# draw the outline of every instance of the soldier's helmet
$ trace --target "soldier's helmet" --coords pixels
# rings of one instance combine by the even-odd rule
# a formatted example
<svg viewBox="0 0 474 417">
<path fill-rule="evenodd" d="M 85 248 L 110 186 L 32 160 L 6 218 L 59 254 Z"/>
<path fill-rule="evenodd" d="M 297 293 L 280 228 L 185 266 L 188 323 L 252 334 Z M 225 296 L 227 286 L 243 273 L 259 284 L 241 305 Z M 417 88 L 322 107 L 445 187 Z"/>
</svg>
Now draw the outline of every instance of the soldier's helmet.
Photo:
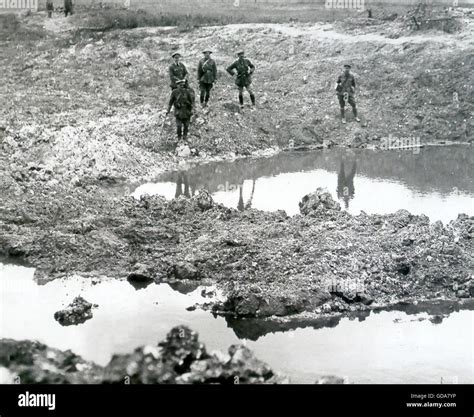
<svg viewBox="0 0 474 417">
<path fill-rule="evenodd" d="M 344 64 L 344 68 L 348 68 L 351 69 L 351 65 L 349 64 Z"/>
<path fill-rule="evenodd" d="M 242 56 L 246 53 L 245 52 L 244 50 L 240 50 L 237 52 L 237 56 Z"/>
<path fill-rule="evenodd" d="M 172 58 L 175 58 L 177 56 L 181 57 L 182 56 L 179 52 L 175 52 L 172 54 Z"/>
<path fill-rule="evenodd" d="M 209 49 L 205 49 L 201 52 L 206 53 L 212 54 L 213 52 L 213 51 Z"/>
</svg>

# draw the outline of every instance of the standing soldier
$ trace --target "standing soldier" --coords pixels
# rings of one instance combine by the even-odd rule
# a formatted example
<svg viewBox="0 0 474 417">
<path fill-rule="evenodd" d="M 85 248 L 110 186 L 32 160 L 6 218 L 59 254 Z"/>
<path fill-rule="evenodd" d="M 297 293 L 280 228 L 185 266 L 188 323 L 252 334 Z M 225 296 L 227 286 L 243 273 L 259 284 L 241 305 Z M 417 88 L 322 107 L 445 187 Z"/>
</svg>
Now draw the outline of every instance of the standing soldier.
<svg viewBox="0 0 474 417">
<path fill-rule="evenodd" d="M 356 122 L 361 122 L 357 115 L 357 110 L 355 101 L 354 97 L 356 84 L 354 75 L 350 71 L 352 65 L 346 64 L 344 66 L 344 73 L 338 77 L 336 89 L 339 102 L 341 115 L 342 123 L 346 123 L 345 114 L 345 108 L 346 100 L 351 105 Z"/>
<path fill-rule="evenodd" d="M 177 89 L 177 80 L 187 80 L 188 74 L 187 68 L 185 66 L 180 60 L 182 55 L 176 51 L 171 57 L 175 60 L 169 67 L 169 74 L 171 83 L 170 85 L 172 90 Z"/>
<path fill-rule="evenodd" d="M 253 106 L 255 106 L 255 96 L 250 86 L 252 81 L 251 76 L 255 70 L 255 66 L 251 63 L 249 59 L 245 58 L 244 51 L 240 51 L 236 54 L 238 55 L 238 59 L 226 69 L 231 76 L 235 76 L 234 70 L 236 70 L 237 77 L 235 82 L 239 90 L 239 101 L 241 109 L 243 108 L 243 92 L 244 88 L 246 88 L 250 96 Z"/>
<path fill-rule="evenodd" d="M 68 14 L 71 14 L 72 16 L 73 12 L 73 5 L 72 0 L 64 0 L 64 9 L 65 15 L 67 18 Z"/>
<path fill-rule="evenodd" d="M 204 57 L 199 61 L 198 70 L 198 76 L 200 91 L 200 102 L 203 107 L 207 106 L 210 96 L 210 90 L 212 89 L 213 85 L 217 78 L 217 67 L 215 62 L 210 56 L 213 52 L 209 50 L 203 51 Z"/>
<path fill-rule="evenodd" d="M 53 0 L 47 0 L 46 5 L 47 12 L 48 18 L 51 18 L 54 10 Z"/>
<path fill-rule="evenodd" d="M 167 114 L 169 114 L 173 105 L 176 121 L 178 141 L 182 138 L 187 141 L 188 130 L 192 114 L 193 114 L 195 99 L 195 93 L 191 88 L 187 86 L 186 80 L 183 79 L 176 81 L 177 87 L 172 92 L 168 107 Z"/>
</svg>

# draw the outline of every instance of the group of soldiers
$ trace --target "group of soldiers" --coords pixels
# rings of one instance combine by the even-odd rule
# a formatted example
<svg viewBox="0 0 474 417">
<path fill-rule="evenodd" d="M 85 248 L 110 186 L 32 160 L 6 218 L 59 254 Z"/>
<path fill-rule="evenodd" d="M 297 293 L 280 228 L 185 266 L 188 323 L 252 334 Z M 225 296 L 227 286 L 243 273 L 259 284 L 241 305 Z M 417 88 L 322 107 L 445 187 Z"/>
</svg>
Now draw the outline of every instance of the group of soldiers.
<svg viewBox="0 0 474 417">
<path fill-rule="evenodd" d="M 176 51 L 172 56 L 174 61 L 169 68 L 170 84 L 172 91 L 168 106 L 167 116 L 173 107 L 176 120 L 178 142 L 182 140 L 187 141 L 190 122 L 195 109 L 195 94 L 188 81 L 189 73 L 186 67 L 181 61 L 182 55 Z M 248 91 L 252 105 L 254 111 L 256 104 L 255 95 L 251 87 L 253 74 L 256 66 L 245 56 L 244 50 L 237 53 L 237 59 L 225 69 L 231 76 L 235 76 L 235 83 L 238 88 L 240 109 L 244 109 L 244 88 Z M 339 101 L 342 123 L 346 124 L 345 111 L 346 103 L 351 106 L 356 121 L 360 123 L 355 100 L 355 91 L 356 85 L 355 78 L 351 71 L 351 64 L 345 64 L 343 73 L 337 78 L 336 87 L 336 93 Z M 217 65 L 211 56 L 212 50 L 207 49 L 202 52 L 204 56 L 199 62 L 197 71 L 200 93 L 200 103 L 203 108 L 207 108 L 210 98 L 212 89 L 217 79 Z"/>
<path fill-rule="evenodd" d="M 173 61 L 169 68 L 170 84 L 172 91 L 168 106 L 167 114 L 169 114 L 173 106 L 176 121 L 178 141 L 183 140 L 186 142 L 189 129 L 190 121 L 195 109 L 195 95 L 194 90 L 190 87 L 188 78 L 189 73 L 186 67 L 181 61 L 181 55 L 178 51 L 172 55 Z M 239 51 L 237 54 L 238 59 L 225 69 L 230 75 L 236 77 L 235 82 L 239 91 L 239 100 L 240 108 L 244 109 L 244 89 L 248 90 L 252 105 L 253 110 L 256 104 L 256 98 L 251 88 L 252 80 L 252 75 L 255 70 L 255 65 L 246 57 L 244 51 Z M 215 62 L 211 57 L 212 51 L 207 49 L 202 52 L 204 56 L 199 62 L 197 70 L 197 75 L 199 83 L 200 95 L 200 103 L 203 108 L 207 108 L 210 98 L 212 89 L 217 79 L 217 66 Z"/>
<path fill-rule="evenodd" d="M 66 18 L 70 13 L 72 16 L 73 12 L 73 5 L 72 0 L 64 0 L 64 11 Z M 54 10 L 54 7 L 53 0 L 47 0 L 46 3 L 46 8 L 48 16 L 48 18 L 51 18 Z"/>
</svg>

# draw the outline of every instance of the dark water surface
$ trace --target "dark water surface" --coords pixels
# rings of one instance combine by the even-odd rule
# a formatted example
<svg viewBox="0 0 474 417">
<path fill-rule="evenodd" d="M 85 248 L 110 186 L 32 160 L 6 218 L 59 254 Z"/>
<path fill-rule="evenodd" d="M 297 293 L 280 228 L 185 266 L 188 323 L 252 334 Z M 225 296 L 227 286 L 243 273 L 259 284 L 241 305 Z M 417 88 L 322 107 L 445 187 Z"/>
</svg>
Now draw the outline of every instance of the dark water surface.
<svg viewBox="0 0 474 417">
<path fill-rule="evenodd" d="M 164 174 L 152 182 L 140 186 L 132 191 L 136 198 L 143 194 L 160 194 L 170 199 L 182 194 L 193 195 L 201 188 L 205 188 L 211 192 L 215 201 L 240 210 L 250 207 L 267 211 L 284 210 L 290 215 L 299 214 L 298 204 L 302 197 L 320 187 L 326 187 L 343 208 L 356 215 L 362 210 L 370 214 L 383 214 L 392 213 L 400 209 L 406 209 L 413 214 L 425 214 L 433 221 L 440 220 L 446 223 L 456 218 L 461 213 L 473 215 L 474 180 L 473 176 L 474 152 L 471 146 L 426 147 L 413 151 L 383 151 L 336 149 L 308 152 L 286 152 L 269 158 L 240 160 L 229 162 L 203 164 L 188 169 Z"/>
<path fill-rule="evenodd" d="M 174 291 L 168 284 L 152 285 L 138 291 L 126 281 L 105 278 L 93 286 L 90 279 L 78 277 L 53 281 L 39 286 L 33 279 L 34 269 L 21 266 L 0 264 L 0 338 L 35 339 L 57 348 L 71 350 L 87 359 L 105 365 L 114 353 L 126 353 L 141 345 L 156 345 L 173 326 L 185 324 L 197 331 L 209 350 L 226 351 L 231 344 L 244 343 L 254 351 L 257 357 L 267 362 L 275 369 L 288 374 L 295 383 L 313 383 L 318 376 L 332 374 L 342 377 L 351 383 L 474 383 L 473 368 L 474 312 L 469 310 L 455 311 L 442 319 L 430 321 L 426 313 L 407 314 L 401 311 L 382 312 L 357 319 L 342 318 L 285 331 L 263 329 L 243 320 L 228 321 L 222 317 L 214 318 L 208 311 L 186 311 L 186 307 L 210 300 L 201 296 L 201 288 Z M 76 295 L 81 295 L 87 300 L 100 306 L 93 310 L 93 318 L 78 326 L 63 327 L 53 319 L 54 312 L 69 304 Z"/>
</svg>

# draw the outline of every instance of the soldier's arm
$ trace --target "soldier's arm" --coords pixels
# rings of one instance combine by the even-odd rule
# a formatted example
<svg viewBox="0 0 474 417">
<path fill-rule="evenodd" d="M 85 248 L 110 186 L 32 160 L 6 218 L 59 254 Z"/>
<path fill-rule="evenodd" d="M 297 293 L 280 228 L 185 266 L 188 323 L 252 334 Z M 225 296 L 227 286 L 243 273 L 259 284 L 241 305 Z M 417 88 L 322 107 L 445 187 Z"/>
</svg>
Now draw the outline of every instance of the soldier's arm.
<svg viewBox="0 0 474 417">
<path fill-rule="evenodd" d="M 232 76 L 234 76 L 234 71 L 236 63 L 235 62 L 232 64 L 228 67 L 227 67 L 226 71 Z"/>
<path fill-rule="evenodd" d="M 170 79 L 172 82 L 176 82 L 177 78 L 174 74 L 173 67 L 174 66 L 170 65 L 169 70 L 169 75 Z"/>
<path fill-rule="evenodd" d="M 187 79 L 189 74 L 189 73 L 185 65 L 183 63 L 184 72 L 185 74 L 184 79 Z"/>
<path fill-rule="evenodd" d="M 169 101 L 167 112 L 168 113 L 170 112 L 173 105 L 175 101 L 175 95 L 176 94 L 172 93 Z"/>
<path fill-rule="evenodd" d="M 255 70 L 255 65 L 249 60 L 247 60 L 249 68 L 250 68 L 250 72 L 248 73 L 252 74 Z"/>
<path fill-rule="evenodd" d="M 352 86 L 354 89 L 355 91 L 356 86 L 355 77 L 352 77 Z"/>
<path fill-rule="evenodd" d="M 200 79 L 201 78 L 203 74 L 202 61 L 200 61 L 198 65 L 198 79 Z"/>
<path fill-rule="evenodd" d="M 214 60 L 212 67 L 212 70 L 213 76 L 216 81 L 217 78 L 217 66 Z"/>
</svg>

